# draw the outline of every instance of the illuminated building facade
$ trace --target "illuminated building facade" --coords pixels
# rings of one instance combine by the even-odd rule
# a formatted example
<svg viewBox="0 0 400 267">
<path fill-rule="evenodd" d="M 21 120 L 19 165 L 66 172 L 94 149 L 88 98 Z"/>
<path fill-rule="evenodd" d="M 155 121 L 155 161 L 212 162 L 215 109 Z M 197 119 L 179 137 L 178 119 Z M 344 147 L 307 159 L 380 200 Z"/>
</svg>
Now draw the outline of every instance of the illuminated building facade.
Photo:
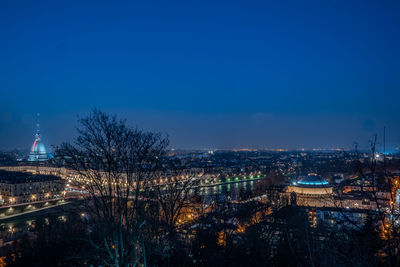
<svg viewBox="0 0 400 267">
<path fill-rule="evenodd" d="M 310 174 L 299 179 L 291 185 L 287 187 L 282 196 L 285 200 L 287 204 L 299 206 L 303 208 L 307 213 L 310 226 L 315 228 L 321 223 L 327 226 L 339 228 L 344 227 L 354 227 L 354 225 L 363 225 L 366 217 L 369 210 L 376 210 L 376 206 L 370 198 L 368 191 L 363 194 L 344 194 L 339 196 L 332 186 L 323 178 L 315 174 Z"/>
<path fill-rule="evenodd" d="M 331 185 L 323 178 L 315 174 L 310 174 L 305 177 L 300 178 L 299 180 L 295 182 L 291 185 L 287 187 L 286 191 L 283 195 L 283 197 L 286 197 L 288 204 L 301 206 L 312 207 L 329 207 L 334 206 L 333 193 L 333 189 Z"/>
<path fill-rule="evenodd" d="M 0 204 L 4 205 L 26 203 L 60 198 L 65 187 L 62 179 L 56 176 L 50 175 L 34 175 L 31 173 L 13 172 L 0 170 Z"/>
</svg>

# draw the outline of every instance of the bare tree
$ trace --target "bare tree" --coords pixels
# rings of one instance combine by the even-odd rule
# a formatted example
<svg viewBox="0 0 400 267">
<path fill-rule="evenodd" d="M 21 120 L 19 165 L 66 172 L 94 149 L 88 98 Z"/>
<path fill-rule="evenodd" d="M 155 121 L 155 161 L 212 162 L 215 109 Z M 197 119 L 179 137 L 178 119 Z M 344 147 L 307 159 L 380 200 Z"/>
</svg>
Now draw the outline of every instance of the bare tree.
<svg viewBox="0 0 400 267">
<path fill-rule="evenodd" d="M 68 159 L 68 166 L 77 172 L 81 179 L 81 185 L 88 192 L 88 196 L 85 207 L 87 212 L 87 219 L 90 231 L 89 243 L 99 251 L 99 258 L 102 265 L 107 266 L 136 266 L 140 264 L 146 265 L 145 249 L 142 234 L 142 228 L 146 224 L 145 215 L 146 206 L 145 202 L 148 190 L 161 166 L 161 160 L 165 155 L 168 140 L 158 133 L 146 132 L 127 126 L 125 120 L 118 120 L 116 116 L 111 116 L 99 110 L 94 110 L 89 116 L 79 120 L 78 136 L 73 143 L 64 143 L 58 152 Z"/>
<path fill-rule="evenodd" d="M 189 169 L 184 165 L 173 159 L 167 159 L 163 165 L 163 171 L 158 174 L 160 180 L 164 180 L 157 186 L 152 186 L 152 198 L 156 201 L 158 214 L 154 216 L 157 233 L 157 243 L 162 246 L 161 256 L 166 257 L 170 267 L 170 258 L 175 250 L 180 237 L 179 230 L 187 224 L 194 220 L 200 212 L 200 204 L 195 201 L 198 191 L 200 179 L 191 173 Z"/>
<path fill-rule="evenodd" d="M 381 259 L 384 259 L 388 266 L 400 265 L 400 255 L 399 251 L 400 241 L 400 229 L 399 218 L 400 220 L 399 206 L 396 202 L 396 195 L 400 186 L 400 182 L 398 177 L 392 176 L 387 172 L 385 154 L 382 162 L 380 156 L 377 152 L 377 134 L 369 142 L 369 151 L 363 156 L 358 149 L 358 144 L 355 144 L 354 156 L 346 155 L 353 160 L 353 162 L 360 188 L 360 195 L 364 198 L 369 201 L 371 206 L 368 212 L 368 226 L 359 225 L 357 221 L 352 219 L 347 215 L 344 202 L 346 196 L 338 187 L 338 197 L 335 203 L 336 207 L 340 208 L 343 219 L 350 224 L 361 233 L 368 231 L 369 243 L 366 249 L 375 248 L 375 256 Z M 365 254 L 364 258 L 358 256 L 358 262 L 365 262 L 369 261 L 369 256 L 365 253 L 360 253 L 360 255 Z"/>
<path fill-rule="evenodd" d="M 373 184 L 371 193 L 374 201 L 377 208 L 375 217 L 377 220 L 375 224 L 378 228 L 375 230 L 381 233 L 380 237 L 383 245 L 382 250 L 384 256 L 386 256 L 388 266 L 396 266 L 400 264 L 400 253 L 399 249 L 400 245 L 400 218 L 399 205 L 396 201 L 396 196 L 400 187 L 398 177 L 394 177 L 390 176 L 386 169 L 386 155 L 383 155 L 383 162 L 378 161 L 379 154 L 377 152 L 377 135 L 374 135 L 374 139 L 370 141 L 370 152 L 369 161 L 364 165 L 359 162 L 358 169 L 359 175 L 363 180 L 370 179 Z"/>
</svg>

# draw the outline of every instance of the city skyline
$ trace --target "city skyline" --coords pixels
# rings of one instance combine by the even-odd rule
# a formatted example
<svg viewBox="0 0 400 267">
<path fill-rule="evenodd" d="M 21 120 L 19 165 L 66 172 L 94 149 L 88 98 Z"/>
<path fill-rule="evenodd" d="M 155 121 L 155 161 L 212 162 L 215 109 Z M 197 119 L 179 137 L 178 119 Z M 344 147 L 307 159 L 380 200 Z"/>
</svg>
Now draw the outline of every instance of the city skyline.
<svg viewBox="0 0 400 267">
<path fill-rule="evenodd" d="M 324 145 L 318 146 L 319 145 L 311 146 L 302 146 L 301 142 L 291 146 L 280 146 L 277 144 L 268 146 L 264 145 L 254 146 L 243 145 L 227 146 L 215 146 L 217 145 L 209 146 L 180 146 L 173 142 L 169 145 L 171 149 L 184 150 L 228 150 L 234 150 L 243 151 L 247 150 L 286 151 L 297 151 L 301 150 L 310 151 L 329 151 L 342 150 L 349 151 L 354 150 L 356 145 L 362 151 L 369 151 L 370 147 L 369 142 L 373 140 L 376 135 L 377 139 L 377 151 L 381 153 L 384 151 L 384 137 L 386 140 L 386 153 L 398 153 L 400 148 L 392 143 L 387 141 L 388 135 L 387 131 L 386 129 L 385 138 L 383 134 L 384 130 L 383 127 L 381 132 L 377 132 L 366 137 L 366 139 L 361 141 L 362 142 L 356 141 L 350 142 L 341 146 L 326 142 Z M 61 143 L 72 140 L 76 135 L 76 128 L 71 129 L 71 135 L 66 135 L 55 137 L 51 135 L 47 137 L 45 136 L 44 141 L 46 145 L 46 148 L 53 148 L 59 146 Z M 31 150 L 32 140 L 36 140 L 36 130 L 31 133 L 22 131 L 20 136 L 28 136 L 23 143 L 29 143 L 29 145 L 21 145 L 0 147 L 0 150 L 10 151 L 15 149 L 23 151 L 24 150 Z M 54 134 L 56 131 L 52 130 L 51 127 L 44 127 L 46 132 Z M 171 140 L 175 140 L 166 132 L 159 131 L 161 134 L 167 137 Z M 54 142 L 54 140 L 59 140 L 59 142 Z M 153 129 L 144 129 L 148 131 Z M 136 127 L 140 125 L 132 125 Z M 392 138 L 393 135 L 389 134 Z M 242 140 L 246 142 L 246 139 Z"/>
</svg>

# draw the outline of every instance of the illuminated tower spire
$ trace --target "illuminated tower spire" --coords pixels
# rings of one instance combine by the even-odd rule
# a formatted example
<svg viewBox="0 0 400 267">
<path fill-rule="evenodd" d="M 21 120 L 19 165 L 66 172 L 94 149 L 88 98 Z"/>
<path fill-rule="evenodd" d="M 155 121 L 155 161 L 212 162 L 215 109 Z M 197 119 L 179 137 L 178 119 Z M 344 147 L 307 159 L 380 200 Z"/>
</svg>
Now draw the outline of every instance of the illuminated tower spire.
<svg viewBox="0 0 400 267">
<path fill-rule="evenodd" d="M 32 146 L 28 160 L 29 161 L 44 161 L 49 160 L 52 156 L 52 155 L 48 153 L 46 148 L 44 144 L 41 139 L 40 124 L 40 120 L 39 122 L 40 117 L 40 113 L 36 113 L 36 125 L 37 131 L 36 129 L 35 139 Z"/>
<path fill-rule="evenodd" d="M 40 113 L 35 114 L 37 115 L 36 121 L 37 120 L 36 124 L 37 130 L 35 135 L 35 139 L 38 140 L 40 140 L 41 135 L 40 134 Z"/>
</svg>

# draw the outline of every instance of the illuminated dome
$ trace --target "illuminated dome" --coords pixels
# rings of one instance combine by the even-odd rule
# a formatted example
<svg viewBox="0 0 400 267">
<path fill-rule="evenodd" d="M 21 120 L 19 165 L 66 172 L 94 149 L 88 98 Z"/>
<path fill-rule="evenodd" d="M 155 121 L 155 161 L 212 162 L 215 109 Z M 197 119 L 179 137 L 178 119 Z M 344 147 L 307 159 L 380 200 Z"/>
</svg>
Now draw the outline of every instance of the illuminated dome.
<svg viewBox="0 0 400 267">
<path fill-rule="evenodd" d="M 318 195 L 332 194 L 333 190 L 332 191 L 332 187 L 325 179 L 318 175 L 314 174 L 308 174 L 307 176 L 303 177 L 300 178 L 297 182 L 293 182 L 292 186 L 288 186 L 287 192 L 293 192 L 301 194 Z"/>
<path fill-rule="evenodd" d="M 49 157 L 44 144 L 41 142 L 40 138 L 35 138 L 34 142 L 32 146 L 28 160 L 29 161 L 45 161 L 49 159 Z"/>
<path fill-rule="evenodd" d="M 47 152 L 46 146 L 44 144 L 41 140 L 41 136 L 40 132 L 39 123 L 37 123 L 37 132 L 35 135 L 35 139 L 30 151 L 30 155 L 29 156 L 28 161 L 46 161 L 53 157 L 52 156 L 51 154 Z"/>
<path fill-rule="evenodd" d="M 308 174 L 308 175 L 302 178 L 298 181 L 294 183 L 294 185 L 303 186 L 319 187 L 328 185 L 328 182 L 323 178 L 322 177 L 315 174 Z"/>
</svg>

